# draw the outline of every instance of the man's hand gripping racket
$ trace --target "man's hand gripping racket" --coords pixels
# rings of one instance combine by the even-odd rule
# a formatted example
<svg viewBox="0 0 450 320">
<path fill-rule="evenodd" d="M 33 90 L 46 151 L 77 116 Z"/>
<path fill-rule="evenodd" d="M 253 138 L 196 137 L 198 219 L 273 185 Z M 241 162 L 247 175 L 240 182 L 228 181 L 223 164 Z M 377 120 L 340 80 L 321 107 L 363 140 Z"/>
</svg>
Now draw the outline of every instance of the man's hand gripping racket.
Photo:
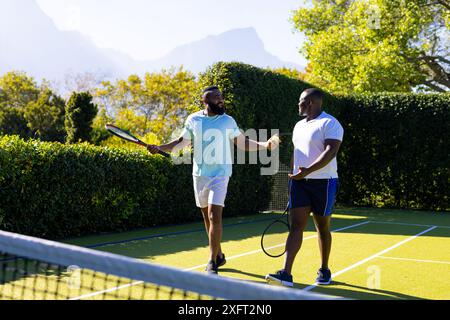
<svg viewBox="0 0 450 320">
<path fill-rule="evenodd" d="M 157 146 L 149 145 L 145 143 L 130 133 L 111 124 L 108 124 L 105 126 L 107 130 L 118 137 L 128 141 L 142 146 L 147 148 L 152 154 L 156 154 L 157 153 L 165 157 L 169 157 L 171 156 L 167 153 L 159 149 Z"/>
</svg>

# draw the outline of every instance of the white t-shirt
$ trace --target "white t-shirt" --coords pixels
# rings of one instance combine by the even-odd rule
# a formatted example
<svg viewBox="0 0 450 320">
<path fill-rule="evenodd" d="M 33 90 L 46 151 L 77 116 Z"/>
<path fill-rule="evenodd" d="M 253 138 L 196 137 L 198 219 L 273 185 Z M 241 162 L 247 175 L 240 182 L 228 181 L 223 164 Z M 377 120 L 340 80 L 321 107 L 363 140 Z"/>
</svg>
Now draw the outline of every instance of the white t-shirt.
<svg viewBox="0 0 450 320">
<path fill-rule="evenodd" d="M 299 172 L 299 167 L 305 167 L 307 168 L 313 164 L 325 149 L 325 140 L 330 139 L 342 141 L 343 139 L 344 132 L 343 128 L 337 119 L 323 111 L 317 118 L 307 122 L 305 118 L 296 124 L 293 133 L 294 155 L 294 175 Z M 310 174 L 305 178 L 310 179 L 323 179 L 338 178 L 336 156 L 331 162 L 321 169 Z"/>
</svg>

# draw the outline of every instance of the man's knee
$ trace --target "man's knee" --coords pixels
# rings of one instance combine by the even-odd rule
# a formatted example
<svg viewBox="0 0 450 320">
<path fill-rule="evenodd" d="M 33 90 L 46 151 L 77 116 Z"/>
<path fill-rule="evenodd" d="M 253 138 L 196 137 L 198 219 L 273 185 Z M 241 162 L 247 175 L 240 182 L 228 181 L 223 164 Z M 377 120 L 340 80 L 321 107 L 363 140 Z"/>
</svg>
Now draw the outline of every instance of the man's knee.
<svg viewBox="0 0 450 320">
<path fill-rule="evenodd" d="M 212 208 L 209 213 L 209 219 L 211 224 L 214 225 L 221 225 L 222 221 L 222 213 L 220 208 Z"/>
<path fill-rule="evenodd" d="M 290 225 L 290 230 L 294 232 L 302 232 L 304 231 L 306 227 L 306 223 L 302 221 L 292 221 Z"/>
<path fill-rule="evenodd" d="M 330 230 L 318 230 L 318 234 L 320 238 L 327 238 L 331 237 L 331 233 Z"/>
<path fill-rule="evenodd" d="M 310 213 L 310 209 L 308 208 L 298 208 L 294 209 L 291 209 L 290 216 L 290 229 L 295 232 L 302 232 L 305 230 Z"/>
<path fill-rule="evenodd" d="M 316 229 L 319 234 L 319 236 L 327 236 L 331 234 L 330 230 L 330 226 L 329 223 L 325 223 L 321 224 L 316 224 Z"/>
</svg>

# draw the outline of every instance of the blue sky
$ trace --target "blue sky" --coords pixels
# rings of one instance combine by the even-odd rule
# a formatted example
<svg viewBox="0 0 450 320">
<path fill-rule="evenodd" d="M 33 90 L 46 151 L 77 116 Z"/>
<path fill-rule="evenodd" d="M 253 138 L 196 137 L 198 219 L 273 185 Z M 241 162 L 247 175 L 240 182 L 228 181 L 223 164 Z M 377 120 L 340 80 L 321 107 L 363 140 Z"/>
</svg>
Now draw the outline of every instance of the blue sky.
<svg viewBox="0 0 450 320">
<path fill-rule="evenodd" d="M 285 61 L 306 65 L 305 59 L 298 53 L 298 49 L 304 39 L 300 33 L 293 31 L 293 27 L 289 20 L 291 16 L 291 11 L 305 5 L 303 0 L 166 0 L 36 0 L 43 11 L 53 19 L 58 28 L 65 30 L 76 30 L 88 36 L 99 46 L 105 48 L 112 48 L 126 53 L 137 59 L 152 59 L 160 57 L 179 45 L 202 39 L 209 35 L 215 35 L 232 29 L 246 27 L 254 27 L 264 43 L 268 51 Z"/>
</svg>

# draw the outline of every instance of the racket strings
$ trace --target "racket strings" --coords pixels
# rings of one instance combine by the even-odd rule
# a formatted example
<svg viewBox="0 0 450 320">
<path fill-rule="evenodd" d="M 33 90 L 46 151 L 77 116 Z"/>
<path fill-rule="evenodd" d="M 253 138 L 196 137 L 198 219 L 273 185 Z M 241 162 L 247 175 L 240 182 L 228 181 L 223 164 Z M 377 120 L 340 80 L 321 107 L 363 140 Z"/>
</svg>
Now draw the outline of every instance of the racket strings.
<svg viewBox="0 0 450 320">
<path fill-rule="evenodd" d="M 265 230 L 262 237 L 261 241 L 261 245 L 263 250 L 268 256 L 273 257 L 279 257 L 285 254 L 286 248 L 286 241 L 289 234 L 289 225 L 287 222 L 286 218 L 282 218 L 271 223 Z"/>
<path fill-rule="evenodd" d="M 107 128 L 109 131 L 118 136 L 124 139 L 134 142 L 140 142 L 140 140 L 128 132 L 125 131 L 113 126 L 109 125 L 108 124 Z"/>
</svg>

